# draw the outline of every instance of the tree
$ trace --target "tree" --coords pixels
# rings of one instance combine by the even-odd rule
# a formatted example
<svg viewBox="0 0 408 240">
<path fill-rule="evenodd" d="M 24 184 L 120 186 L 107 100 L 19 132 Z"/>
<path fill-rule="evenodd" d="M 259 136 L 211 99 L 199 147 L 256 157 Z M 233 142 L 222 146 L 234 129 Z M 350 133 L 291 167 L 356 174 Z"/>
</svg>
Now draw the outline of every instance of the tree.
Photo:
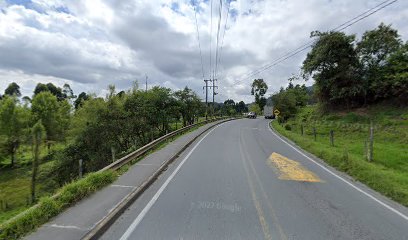
<svg viewBox="0 0 408 240">
<path fill-rule="evenodd" d="M 38 83 L 34 91 L 34 95 L 36 95 L 42 92 L 49 92 L 56 97 L 58 101 L 61 101 L 67 98 L 68 97 L 64 94 L 63 93 L 61 88 L 54 85 L 55 84 L 49 83 L 46 84 Z"/>
<path fill-rule="evenodd" d="M 262 111 L 258 104 L 254 103 L 255 104 L 251 104 L 249 107 L 249 111 L 251 112 L 255 112 L 257 115 L 261 115 Z"/>
<path fill-rule="evenodd" d="M 32 165 L 32 169 L 31 190 L 31 198 L 33 202 L 35 201 L 36 197 L 36 181 L 40 158 L 40 147 L 43 140 L 45 129 L 43 125 L 42 124 L 41 120 L 38 120 L 36 124 L 32 127 L 33 141 L 34 153 Z"/>
<path fill-rule="evenodd" d="M 237 104 L 236 105 L 236 111 L 239 113 L 248 112 L 248 108 L 247 108 L 245 103 L 242 101 L 241 101 Z"/>
<path fill-rule="evenodd" d="M 236 110 L 235 103 L 232 99 L 226 99 L 228 100 L 224 101 L 224 104 L 222 108 L 222 111 L 224 115 L 230 115 L 228 116 L 234 115 L 236 114 Z"/>
<path fill-rule="evenodd" d="M 65 83 L 63 86 L 62 90 L 62 94 L 64 98 L 70 101 L 75 98 L 77 97 L 74 94 L 74 93 L 69 84 Z"/>
<path fill-rule="evenodd" d="M 272 100 L 274 104 L 274 108 L 279 110 L 280 112 L 279 117 L 280 121 L 285 121 L 289 118 L 294 116 L 295 115 L 297 111 L 296 100 L 296 96 L 295 92 L 290 89 L 284 90 L 282 87 L 279 92 L 273 95 L 272 96 Z"/>
<path fill-rule="evenodd" d="M 199 113 L 201 108 L 203 107 L 199 97 L 198 98 L 197 94 L 187 87 L 186 87 L 182 90 L 176 91 L 174 94 L 176 99 L 178 100 L 180 112 L 181 115 L 183 120 L 183 126 L 187 126 L 187 124 L 191 124 L 194 123 L 194 119 Z"/>
<path fill-rule="evenodd" d="M 34 91 L 34 95 L 36 95 L 42 92 L 44 92 L 49 91 L 47 85 L 42 83 L 38 83 L 35 88 Z"/>
<path fill-rule="evenodd" d="M 4 95 L 15 96 L 19 97 L 21 96 L 20 87 L 17 83 L 13 82 L 10 84 L 9 84 L 5 91 Z"/>
<path fill-rule="evenodd" d="M 11 156 L 11 167 L 13 167 L 16 161 L 16 155 L 18 148 L 20 145 L 23 133 L 24 121 L 28 119 L 23 114 L 24 109 L 17 105 L 17 100 L 15 95 L 9 97 L 5 97 L 0 105 L 0 135 L 3 135 L 5 137 L 5 141 L 2 145 L 3 149 L 5 150 L 6 154 Z"/>
<path fill-rule="evenodd" d="M 49 149 L 52 141 L 60 140 L 64 138 L 64 134 L 68 126 L 67 121 L 67 117 L 69 117 L 69 104 L 66 103 L 66 101 L 58 102 L 57 97 L 48 91 L 45 92 L 41 92 L 33 97 L 31 109 L 35 121 L 41 120 L 44 127 L 46 131 L 46 138 L 48 145 Z"/>
<path fill-rule="evenodd" d="M 348 108 L 359 104 L 363 91 L 363 85 L 359 76 L 359 64 L 356 52 L 353 45 L 355 39 L 354 35 L 348 36 L 341 32 L 330 32 L 312 32 L 311 37 L 318 37 L 303 63 L 302 69 L 304 74 L 304 78 L 308 79 L 310 75 L 314 78 L 316 91 L 319 101 L 324 105 L 335 108 L 346 106 Z"/>
<path fill-rule="evenodd" d="M 399 50 L 390 55 L 391 56 L 387 59 L 387 63 L 384 67 L 384 76 L 383 80 L 374 85 L 377 87 L 376 93 L 381 95 L 376 97 L 385 99 L 394 98 L 406 106 L 408 102 L 408 42 L 406 42 Z"/>
<path fill-rule="evenodd" d="M 364 33 L 360 42 L 358 42 L 357 47 L 358 54 L 361 62 L 363 79 L 364 81 L 364 104 L 369 103 L 384 98 L 388 93 L 383 91 L 379 92 L 379 90 L 385 90 L 379 86 L 383 86 L 383 82 L 386 72 L 382 70 L 387 65 L 387 61 L 392 54 L 399 50 L 402 44 L 398 31 L 385 24 L 382 23 L 375 29 Z"/>
<path fill-rule="evenodd" d="M 251 95 L 254 95 L 255 97 L 255 103 L 258 104 L 261 109 L 266 105 L 266 100 L 263 96 L 266 94 L 268 87 L 266 83 L 265 83 L 263 79 L 254 79 L 254 80 L 251 86 Z"/>
<path fill-rule="evenodd" d="M 89 99 L 89 96 L 84 92 L 80 93 L 79 95 L 74 102 L 74 106 L 76 110 L 77 109 L 82 106 L 83 102 Z"/>
</svg>

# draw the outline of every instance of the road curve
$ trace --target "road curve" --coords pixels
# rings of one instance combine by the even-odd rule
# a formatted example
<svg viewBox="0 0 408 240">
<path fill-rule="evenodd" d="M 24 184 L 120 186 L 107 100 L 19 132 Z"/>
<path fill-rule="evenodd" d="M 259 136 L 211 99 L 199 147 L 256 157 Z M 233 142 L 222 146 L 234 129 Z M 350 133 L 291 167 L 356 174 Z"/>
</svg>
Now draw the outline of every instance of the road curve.
<svg viewBox="0 0 408 240">
<path fill-rule="evenodd" d="M 350 181 L 348 177 L 324 165 L 320 161 L 306 155 L 290 145 L 268 129 L 268 121 L 260 118 L 239 120 L 225 123 L 215 128 L 187 150 L 149 190 L 145 192 L 105 234 L 101 239 L 280 239 L 287 240 L 302 239 L 321 240 L 334 239 L 408 239 L 408 210 L 374 192 L 361 184 Z"/>
</svg>

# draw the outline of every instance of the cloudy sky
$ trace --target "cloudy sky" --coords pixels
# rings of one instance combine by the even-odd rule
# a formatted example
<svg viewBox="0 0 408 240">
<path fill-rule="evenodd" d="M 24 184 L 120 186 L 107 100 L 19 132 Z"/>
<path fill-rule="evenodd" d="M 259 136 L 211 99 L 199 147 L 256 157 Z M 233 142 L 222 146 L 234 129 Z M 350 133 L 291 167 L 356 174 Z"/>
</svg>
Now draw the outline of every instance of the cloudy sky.
<svg viewBox="0 0 408 240">
<path fill-rule="evenodd" d="M 4 90 L 9 83 L 16 82 L 21 86 L 23 94 L 31 96 L 33 89 L 38 82 L 52 82 L 60 86 L 69 83 L 77 95 L 83 91 L 104 96 L 108 84 L 115 84 L 118 90 L 128 89 L 136 79 L 140 86 L 144 83 L 147 74 L 149 87 L 157 85 L 178 89 L 188 86 L 204 98 L 202 69 L 196 31 L 195 14 L 196 9 L 203 61 L 204 77 L 210 78 L 210 59 L 212 59 L 211 69 L 215 69 L 215 57 L 220 1 L 213 0 L 212 22 L 211 20 L 211 0 L 123 0 L 0 0 L 0 93 Z M 288 84 L 286 79 L 293 74 L 297 74 L 307 51 L 301 53 L 265 71 L 246 79 L 245 74 L 261 67 L 309 41 L 310 32 L 314 30 L 326 31 L 334 28 L 385 0 L 238 0 L 234 1 L 222 0 L 219 45 L 220 62 L 217 67 L 219 93 L 216 97 L 217 102 L 229 98 L 251 102 L 250 83 L 252 78 L 264 78 L 269 85 L 269 94 Z M 397 28 L 404 42 L 408 39 L 408 1 L 400 0 L 344 30 L 347 34 L 356 34 L 358 38 L 366 30 L 374 28 L 382 22 Z M 230 10 L 227 18 L 228 5 Z"/>
</svg>

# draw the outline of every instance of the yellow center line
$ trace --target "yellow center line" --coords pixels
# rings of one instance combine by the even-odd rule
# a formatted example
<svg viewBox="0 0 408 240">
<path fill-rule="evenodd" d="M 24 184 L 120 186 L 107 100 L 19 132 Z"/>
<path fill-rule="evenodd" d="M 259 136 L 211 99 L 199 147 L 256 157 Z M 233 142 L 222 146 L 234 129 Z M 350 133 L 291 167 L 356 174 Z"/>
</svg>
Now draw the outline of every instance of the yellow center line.
<svg viewBox="0 0 408 240">
<path fill-rule="evenodd" d="M 279 221 L 275 211 L 267 194 L 265 190 L 258 174 L 252 162 L 253 161 L 247 161 L 252 170 L 252 171 L 254 174 L 263 196 L 265 198 L 267 205 L 272 217 L 276 227 L 279 233 L 280 237 L 280 239 L 285 240 L 287 240 L 287 237 L 283 230 L 283 229 Z M 247 152 L 245 150 L 246 159 L 249 159 L 249 156 Z"/>
<path fill-rule="evenodd" d="M 254 185 L 250 177 L 248 167 L 247 167 L 244 159 L 245 157 L 243 153 L 241 141 L 241 137 L 240 136 L 239 147 L 241 155 L 241 159 L 246 173 L 247 180 L 249 184 L 251 192 L 253 202 L 257 211 L 258 217 L 266 240 L 272 240 L 270 233 L 269 227 L 265 219 L 263 211 L 261 206 L 258 200 L 255 190 Z"/>
<path fill-rule="evenodd" d="M 283 180 L 287 180 L 307 182 L 323 182 L 317 175 L 307 169 L 300 163 L 293 160 L 287 158 L 275 152 L 270 155 L 268 163 L 271 167 L 275 167 L 279 172 L 279 179 Z"/>
</svg>

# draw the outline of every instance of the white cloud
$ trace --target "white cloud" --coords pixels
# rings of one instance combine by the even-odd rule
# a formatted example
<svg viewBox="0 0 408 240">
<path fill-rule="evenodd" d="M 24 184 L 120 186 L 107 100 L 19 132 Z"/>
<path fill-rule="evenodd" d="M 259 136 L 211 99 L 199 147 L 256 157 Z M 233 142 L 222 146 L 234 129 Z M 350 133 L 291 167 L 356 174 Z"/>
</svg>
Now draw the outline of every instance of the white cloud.
<svg viewBox="0 0 408 240">
<path fill-rule="evenodd" d="M 134 0 L 130 1 L 100 0 L 63 1 L 59 0 L 34 0 L 26 5 L 13 5 L 0 1 L 0 91 L 10 82 L 15 81 L 21 85 L 25 94 L 29 95 L 36 83 L 49 81 L 61 85 L 67 81 L 77 93 L 84 90 L 101 94 L 108 84 L 116 84 L 118 90 L 129 88 L 133 80 L 139 80 L 140 85 L 144 84 L 145 73 L 149 75 L 149 85 L 158 84 L 175 89 L 189 85 L 202 96 L 202 73 L 195 26 L 194 10 L 190 0 Z M 249 87 L 251 79 L 241 79 L 244 74 L 258 68 L 308 41 L 310 32 L 314 30 L 328 30 L 380 3 L 380 0 L 370 1 L 334 0 L 330 1 L 314 0 L 307 1 L 297 0 L 290 1 L 276 0 L 262 1 L 239 0 L 231 2 L 231 10 L 228 21 L 228 29 L 225 36 L 218 76 L 220 88 L 217 97 L 218 102 L 230 98 L 237 100 L 252 101 Z M 405 42 L 408 37 L 408 1 L 399 1 L 347 29 L 346 33 L 360 36 L 366 30 L 374 28 L 382 21 L 398 29 Z M 297 73 L 307 50 L 254 77 L 264 78 L 269 85 L 269 94 L 287 84 L 286 78 Z M 205 75 L 209 78 L 210 40 L 210 1 L 198 0 L 198 18 Z M 218 1 L 214 1 L 211 45 L 213 58 L 214 54 L 218 17 Z M 220 25 L 223 30 L 226 13 L 225 7 L 222 15 L 224 19 Z"/>
</svg>

